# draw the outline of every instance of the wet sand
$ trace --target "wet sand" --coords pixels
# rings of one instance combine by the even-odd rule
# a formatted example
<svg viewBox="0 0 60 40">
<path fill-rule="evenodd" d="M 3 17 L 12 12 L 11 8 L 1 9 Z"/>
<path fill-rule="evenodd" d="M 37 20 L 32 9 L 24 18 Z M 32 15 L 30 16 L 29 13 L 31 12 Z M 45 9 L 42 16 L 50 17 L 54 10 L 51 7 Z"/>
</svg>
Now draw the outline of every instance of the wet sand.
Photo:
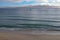
<svg viewBox="0 0 60 40">
<path fill-rule="evenodd" d="M 24 32 L 26 31 L 0 31 L 0 40 L 60 40 L 60 35 L 52 35 L 42 34 L 36 35 L 23 33 Z M 27 30 L 27 32 L 28 32 L 28 31 Z"/>
</svg>

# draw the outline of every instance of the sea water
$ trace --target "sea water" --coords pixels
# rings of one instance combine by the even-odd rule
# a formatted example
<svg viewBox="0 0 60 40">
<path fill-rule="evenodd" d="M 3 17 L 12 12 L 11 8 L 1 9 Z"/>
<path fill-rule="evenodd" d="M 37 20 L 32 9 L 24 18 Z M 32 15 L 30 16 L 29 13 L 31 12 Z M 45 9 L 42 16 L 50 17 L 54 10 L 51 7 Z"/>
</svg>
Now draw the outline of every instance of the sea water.
<svg viewBox="0 0 60 40">
<path fill-rule="evenodd" d="M 11 30 L 17 29 L 16 30 L 24 29 L 27 30 L 25 29 L 33 30 L 37 30 L 35 29 L 41 30 L 45 30 L 43 31 L 48 30 L 52 31 L 52 30 L 56 31 L 60 31 L 60 8 L 41 8 L 43 7 L 39 8 L 31 8 L 25 7 L 27 8 L 21 7 L 17 8 L 0 8 L 0 29 L 4 29 L 9 28 L 7 29 L 13 28 Z"/>
</svg>

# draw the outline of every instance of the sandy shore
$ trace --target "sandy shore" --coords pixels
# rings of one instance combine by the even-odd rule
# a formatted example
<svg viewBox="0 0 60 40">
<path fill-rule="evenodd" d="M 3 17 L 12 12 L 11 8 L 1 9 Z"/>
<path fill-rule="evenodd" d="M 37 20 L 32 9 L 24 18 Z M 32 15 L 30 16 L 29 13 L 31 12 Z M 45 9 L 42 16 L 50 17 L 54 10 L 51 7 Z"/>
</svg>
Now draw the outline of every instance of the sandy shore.
<svg viewBox="0 0 60 40">
<path fill-rule="evenodd" d="M 25 34 L 21 32 L 25 32 L 23 31 L 0 31 L 0 40 L 60 40 L 60 35 L 48 35 L 42 34 L 38 35 L 28 34 L 25 33 Z M 28 32 L 28 31 L 27 30 L 27 32 Z"/>
</svg>

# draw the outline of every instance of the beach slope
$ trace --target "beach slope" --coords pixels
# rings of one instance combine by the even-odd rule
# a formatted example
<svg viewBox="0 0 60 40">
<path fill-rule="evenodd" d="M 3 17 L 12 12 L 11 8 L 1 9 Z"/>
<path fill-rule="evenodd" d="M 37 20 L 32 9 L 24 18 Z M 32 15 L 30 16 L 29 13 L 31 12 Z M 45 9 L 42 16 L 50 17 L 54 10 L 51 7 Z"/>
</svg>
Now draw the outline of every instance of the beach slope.
<svg viewBox="0 0 60 40">
<path fill-rule="evenodd" d="M 18 31 L 12 32 L 14 31 L 8 31 L 10 32 L 2 31 L 4 32 L 0 32 L 0 40 L 60 40 L 60 35 L 47 35 L 43 34 L 37 35 L 29 34 L 25 34 L 19 31 L 17 32 Z"/>
</svg>

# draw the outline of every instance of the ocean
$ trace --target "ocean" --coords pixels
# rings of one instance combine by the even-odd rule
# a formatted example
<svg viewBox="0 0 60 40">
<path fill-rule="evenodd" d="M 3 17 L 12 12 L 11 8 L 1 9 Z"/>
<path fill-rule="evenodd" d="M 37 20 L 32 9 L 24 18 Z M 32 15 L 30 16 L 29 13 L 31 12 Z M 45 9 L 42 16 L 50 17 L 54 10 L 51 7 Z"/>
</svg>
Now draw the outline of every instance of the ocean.
<svg viewBox="0 0 60 40">
<path fill-rule="evenodd" d="M 35 30 L 35 29 L 47 31 L 47 30 L 50 31 L 60 31 L 60 8 L 56 8 L 44 7 L 35 7 L 37 8 L 31 7 L 18 7 L 16 8 L 0 8 L 0 29 L 3 30 L 1 29 L 6 29 L 6 30 L 11 28 L 11 30 L 15 30 L 13 29 L 19 30 L 24 29 L 27 30 L 25 29 Z"/>
</svg>

